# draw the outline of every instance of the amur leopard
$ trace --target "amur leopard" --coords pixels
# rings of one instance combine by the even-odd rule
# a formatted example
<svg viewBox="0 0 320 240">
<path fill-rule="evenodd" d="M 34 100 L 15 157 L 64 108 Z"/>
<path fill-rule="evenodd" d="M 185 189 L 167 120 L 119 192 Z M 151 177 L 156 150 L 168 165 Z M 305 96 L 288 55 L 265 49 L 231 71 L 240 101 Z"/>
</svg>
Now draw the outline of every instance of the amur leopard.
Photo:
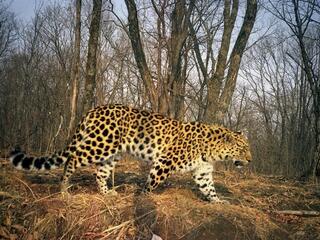
<svg viewBox="0 0 320 240">
<path fill-rule="evenodd" d="M 62 151 L 57 152 L 49 156 L 39 157 L 30 157 L 19 149 L 12 151 L 9 157 L 12 163 L 17 169 L 34 170 L 49 170 L 64 165 L 64 173 L 62 179 L 62 190 L 66 191 L 69 178 L 77 168 L 91 164 L 95 165 L 97 169 L 96 179 L 101 193 L 108 194 L 107 180 L 121 156 L 125 152 L 141 159 L 151 161 L 152 165 L 145 188 L 145 192 L 150 192 L 175 172 L 192 172 L 194 180 L 206 199 L 212 202 L 221 202 L 217 195 L 212 177 L 214 161 L 227 160 L 232 160 L 236 166 L 241 167 L 250 162 L 252 158 L 247 138 L 242 133 L 232 131 L 222 126 L 205 124 L 197 122 L 181 122 L 156 113 L 152 113 L 121 105 L 110 105 L 97 107 L 88 112 L 79 125 L 69 145 Z"/>
</svg>

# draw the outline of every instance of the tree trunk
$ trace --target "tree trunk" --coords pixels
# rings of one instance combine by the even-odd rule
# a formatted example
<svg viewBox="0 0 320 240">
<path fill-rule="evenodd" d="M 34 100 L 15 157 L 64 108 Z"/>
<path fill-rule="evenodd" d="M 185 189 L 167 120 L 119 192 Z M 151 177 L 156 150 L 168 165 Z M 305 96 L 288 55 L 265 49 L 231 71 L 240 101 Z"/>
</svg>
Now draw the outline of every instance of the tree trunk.
<svg viewBox="0 0 320 240">
<path fill-rule="evenodd" d="M 303 68 L 306 74 L 306 77 L 312 94 L 313 104 L 314 125 L 315 147 L 314 156 L 310 167 L 310 171 L 313 177 L 320 176 L 320 92 L 319 77 L 314 73 L 313 69 L 312 62 L 308 54 L 304 40 L 304 35 L 306 31 L 304 28 L 303 24 L 306 24 L 302 21 L 311 21 L 311 15 L 307 15 L 302 17 L 299 7 L 299 1 L 291 0 L 294 7 L 295 26 L 294 33 L 297 37 L 300 49 L 302 59 L 303 63 Z M 311 9 L 315 8 L 314 2 L 307 6 Z"/>
<path fill-rule="evenodd" d="M 311 166 L 312 174 L 313 177 L 320 177 L 320 135 L 319 124 L 316 124 L 319 126 L 315 126 L 319 129 L 316 132 L 315 130 L 316 140 L 316 147 L 313 159 Z"/>
<path fill-rule="evenodd" d="M 204 118 L 206 122 L 212 123 L 217 121 L 216 113 L 217 113 L 219 106 L 219 99 L 220 93 L 222 89 L 225 72 L 226 68 L 227 58 L 230 46 L 231 36 L 234 26 L 238 11 L 239 5 L 239 0 L 234 0 L 232 4 L 232 9 L 230 14 L 231 0 L 225 0 L 224 3 L 225 3 L 223 15 L 224 19 L 224 29 L 220 49 L 218 55 L 216 69 L 214 74 L 212 78 L 208 79 L 208 87 L 207 106 Z"/>
<path fill-rule="evenodd" d="M 171 102 L 169 112 L 170 117 L 176 117 L 178 111 L 181 106 L 181 101 L 180 101 L 183 79 L 181 79 L 181 65 L 182 49 L 185 43 L 187 36 L 187 32 L 188 34 L 186 23 L 184 22 L 186 15 L 186 11 L 185 0 L 175 1 L 175 6 L 171 16 L 171 24 L 172 22 L 171 31 L 171 36 L 169 48 L 169 71 L 168 80 L 170 88 Z"/>
<path fill-rule="evenodd" d="M 158 109 L 158 103 L 155 85 L 154 85 L 150 71 L 147 65 L 145 54 L 142 45 L 139 30 L 139 26 L 137 14 L 137 10 L 136 5 L 134 0 L 124 0 L 127 7 L 128 13 L 129 35 L 136 62 L 147 93 L 151 104 L 151 108 L 155 111 L 159 110 Z"/>
<path fill-rule="evenodd" d="M 254 25 L 257 13 L 257 0 L 247 0 L 247 7 L 245 16 L 244 21 L 239 34 L 235 43 L 235 45 L 231 54 L 230 60 L 230 64 L 225 85 L 219 101 L 219 106 L 218 119 L 221 123 L 225 115 L 231 102 L 233 93 L 235 89 L 237 77 L 240 66 L 241 61 L 245 48 Z"/>
<path fill-rule="evenodd" d="M 170 115 L 175 118 L 180 119 L 182 118 L 181 113 L 183 112 L 185 89 L 185 80 L 183 76 L 182 69 L 182 62 L 183 48 L 189 33 L 188 29 L 189 21 L 190 16 L 194 7 L 194 2 L 190 0 L 190 4 L 188 10 L 186 7 L 186 3 L 184 0 L 180 0 L 175 2 L 175 6 L 172 15 L 172 26 L 170 46 L 169 53 L 169 62 L 170 70 L 169 81 L 169 86 L 171 86 L 171 100 Z"/>
<path fill-rule="evenodd" d="M 96 86 L 96 76 L 97 68 L 96 70 L 97 58 L 97 54 L 98 42 L 100 30 L 101 13 L 102 5 L 102 0 L 93 0 L 93 6 L 91 22 L 89 32 L 88 53 L 87 57 L 86 70 L 85 89 L 84 96 L 84 101 L 82 109 L 82 113 L 89 111 L 93 107 L 94 103 L 94 93 Z"/>
<path fill-rule="evenodd" d="M 157 6 L 154 0 L 151 0 L 152 4 L 155 11 L 158 17 L 157 20 L 157 61 L 156 65 L 157 73 L 157 85 L 158 107 L 158 112 L 166 115 L 169 111 L 169 107 L 168 78 L 164 76 L 163 75 L 163 62 L 165 62 L 164 57 L 165 55 L 161 52 L 163 52 L 164 43 L 166 42 L 166 29 L 165 12 L 165 8 L 167 4 L 167 0 L 163 1 L 161 1 L 160 7 L 157 7 Z"/>
<path fill-rule="evenodd" d="M 77 113 L 78 91 L 79 78 L 80 70 L 80 54 L 81 32 L 81 0 L 76 0 L 76 14 L 75 35 L 75 42 L 73 58 L 73 62 L 71 76 L 72 83 L 71 92 L 71 110 L 70 108 L 71 113 L 69 125 L 68 130 L 68 138 L 69 138 L 75 124 Z"/>
<path fill-rule="evenodd" d="M 238 72 L 240 67 L 241 59 L 245 50 L 245 48 L 252 30 L 253 26 L 255 22 L 257 11 L 257 0 L 247 0 L 247 6 L 245 15 L 243 23 L 238 36 L 231 54 L 229 62 L 230 62 L 225 84 L 221 93 L 220 97 L 217 96 L 217 92 L 221 87 L 221 81 L 224 74 L 225 69 L 226 65 L 224 63 L 224 68 L 219 69 L 217 68 L 216 80 L 213 85 L 209 85 L 210 89 L 215 94 L 208 94 L 208 113 L 206 119 L 209 122 L 213 120 L 213 119 L 220 123 L 222 123 L 225 115 L 228 109 L 231 102 L 232 96 L 235 89 Z M 215 88 L 218 87 L 218 89 Z"/>
</svg>

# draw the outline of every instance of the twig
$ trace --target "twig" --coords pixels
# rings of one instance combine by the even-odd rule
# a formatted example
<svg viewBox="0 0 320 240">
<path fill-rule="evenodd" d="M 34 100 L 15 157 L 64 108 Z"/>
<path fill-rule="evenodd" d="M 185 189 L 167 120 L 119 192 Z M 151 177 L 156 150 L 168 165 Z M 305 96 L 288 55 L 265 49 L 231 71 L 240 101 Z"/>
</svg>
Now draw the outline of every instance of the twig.
<svg viewBox="0 0 320 240">
<path fill-rule="evenodd" d="M 61 129 L 63 122 L 63 116 L 60 116 L 60 123 L 57 131 L 54 137 L 54 139 L 57 138 L 58 135 Z"/>
<path fill-rule="evenodd" d="M 299 210 L 283 210 L 281 211 L 275 211 L 275 213 L 282 214 L 293 215 L 305 217 L 315 217 L 320 216 L 320 212 L 316 211 Z"/>
<path fill-rule="evenodd" d="M 19 196 L 14 196 L 7 192 L 0 191 L 0 195 L 1 197 L 10 198 L 14 198 L 12 199 L 18 198 L 22 198 Z"/>
<path fill-rule="evenodd" d="M 39 202 L 47 199 L 52 197 L 53 196 L 62 194 L 60 193 L 62 192 L 58 192 L 51 194 L 41 198 L 36 199 L 33 203 Z"/>
<path fill-rule="evenodd" d="M 134 222 L 135 221 L 136 221 L 150 214 L 156 210 L 152 210 L 138 217 L 124 222 L 116 226 L 111 227 L 103 231 L 103 233 L 106 233 L 111 231 L 116 230 L 125 226 Z M 104 239 L 103 237 L 102 239 Z"/>
<path fill-rule="evenodd" d="M 50 150 L 51 146 L 54 144 L 56 139 L 59 134 L 60 131 L 62 127 L 63 121 L 64 120 L 62 114 L 60 117 L 60 121 L 59 126 L 56 132 L 56 133 L 52 139 L 49 143 L 47 149 L 47 151 Z"/>
<path fill-rule="evenodd" d="M 13 177 L 19 181 L 28 188 L 32 195 L 35 201 L 37 198 L 32 190 L 28 185 L 27 183 L 26 183 L 22 180 L 17 177 L 13 176 Z"/>
</svg>

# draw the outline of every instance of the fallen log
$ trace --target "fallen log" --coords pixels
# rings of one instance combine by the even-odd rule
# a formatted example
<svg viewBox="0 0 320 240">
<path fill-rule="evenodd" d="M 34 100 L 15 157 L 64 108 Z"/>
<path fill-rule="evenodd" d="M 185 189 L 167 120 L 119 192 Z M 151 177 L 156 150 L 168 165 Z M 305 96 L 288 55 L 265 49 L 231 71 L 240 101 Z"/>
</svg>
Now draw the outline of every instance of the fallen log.
<svg viewBox="0 0 320 240">
<path fill-rule="evenodd" d="M 320 212 L 316 211 L 300 210 L 282 210 L 280 211 L 275 211 L 275 213 L 280 214 L 293 215 L 305 217 L 315 217 L 320 216 Z"/>
</svg>

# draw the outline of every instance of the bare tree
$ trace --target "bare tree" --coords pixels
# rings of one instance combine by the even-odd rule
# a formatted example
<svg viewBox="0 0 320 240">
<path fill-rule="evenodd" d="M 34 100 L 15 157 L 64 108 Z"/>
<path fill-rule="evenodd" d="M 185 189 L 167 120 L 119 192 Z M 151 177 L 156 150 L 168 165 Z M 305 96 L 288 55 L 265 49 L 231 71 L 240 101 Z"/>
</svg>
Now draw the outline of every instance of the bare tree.
<svg viewBox="0 0 320 240">
<path fill-rule="evenodd" d="M 129 34 L 130 39 L 136 62 L 142 79 L 144 83 L 148 98 L 150 102 L 152 110 L 158 111 L 158 101 L 155 87 L 146 59 L 141 40 L 140 36 L 140 32 L 137 13 L 137 8 L 134 0 L 125 0 L 128 12 Z"/>
<path fill-rule="evenodd" d="M 245 14 L 243 23 L 235 43 L 229 60 L 230 62 L 226 79 L 225 85 L 221 94 L 219 103 L 220 107 L 219 111 L 217 112 L 218 118 L 221 122 L 229 107 L 236 84 L 238 73 L 240 66 L 241 60 L 250 35 L 254 25 L 257 13 L 257 0 L 248 0 L 247 3 L 246 13 Z"/>
<path fill-rule="evenodd" d="M 194 97 L 195 97 L 198 110 L 197 116 L 197 120 L 203 121 L 207 106 L 207 95 L 208 79 L 211 79 L 216 72 L 215 69 L 221 68 L 218 67 L 214 49 L 218 48 L 214 44 L 217 38 L 217 34 L 220 30 L 220 26 L 224 23 L 223 18 L 223 14 L 219 14 L 221 7 L 221 1 L 210 1 L 206 2 L 204 1 L 196 6 L 195 17 L 196 21 L 190 21 L 189 26 L 191 36 L 193 44 L 193 56 L 198 74 L 198 84 L 188 84 L 195 90 Z M 226 32 L 224 32 L 223 41 L 227 41 L 226 36 Z M 221 59 L 219 65 L 221 65 L 223 61 Z M 224 16 L 226 16 L 226 12 L 224 10 Z M 220 60 L 222 57 L 221 53 L 220 56 Z"/>
<path fill-rule="evenodd" d="M 2 3 L 2 1 L 0 1 L 0 59 L 2 59 L 7 56 L 11 49 L 12 45 L 16 38 L 16 25 L 15 18 L 14 14 L 8 11 L 7 6 Z"/>
<path fill-rule="evenodd" d="M 310 98 L 311 94 L 305 79 L 306 75 L 302 67 L 301 62 L 294 61 L 288 54 L 290 51 L 293 58 L 299 58 L 299 52 L 292 52 L 296 43 L 292 38 L 288 38 L 283 35 L 283 31 L 279 30 L 271 36 L 264 39 L 246 53 L 245 60 L 241 70 L 242 79 L 246 79 L 246 93 L 245 95 L 246 109 L 242 116 L 234 119 L 242 121 L 241 125 L 244 125 L 249 132 L 256 158 L 256 162 L 255 166 L 259 172 L 282 174 L 288 176 L 300 176 L 309 168 L 312 161 L 312 149 L 315 144 L 315 140 L 313 136 L 313 129 L 309 127 L 312 123 L 313 119 L 311 109 L 312 103 Z M 232 112 L 236 112 L 232 108 Z"/>
<path fill-rule="evenodd" d="M 169 51 L 169 84 L 171 87 L 171 96 L 172 100 L 170 106 L 170 115 L 178 119 L 183 119 L 183 112 L 185 89 L 185 84 L 186 80 L 182 70 L 182 63 L 183 47 L 185 46 L 186 40 L 189 34 L 189 20 L 193 10 L 194 6 L 194 1 L 190 1 L 188 9 L 186 5 L 186 2 L 181 0 L 182 1 L 176 1 L 174 7 L 171 18 L 171 35 Z M 186 49 L 184 49 L 185 53 L 186 55 Z"/>
<path fill-rule="evenodd" d="M 230 13 L 231 4 L 230 0 L 225 0 L 224 13 L 224 29 L 221 46 L 219 52 L 216 71 L 212 78 L 208 80 L 208 85 L 207 110 L 205 114 L 205 120 L 208 122 L 222 122 L 225 114 L 228 108 L 235 88 L 238 72 L 243 54 L 254 24 L 257 12 L 257 0 L 248 0 L 244 20 L 236 41 L 228 61 L 229 62 L 228 73 L 225 82 L 223 81 L 227 67 L 227 58 L 229 50 L 230 40 L 231 34 L 234 27 L 235 18 L 236 18 L 238 10 L 238 0 L 234 0 L 232 4 L 232 9 Z"/>
<path fill-rule="evenodd" d="M 7 77 L 6 69 L 8 64 L 8 60 L 13 51 L 14 44 L 17 39 L 17 30 L 16 25 L 15 18 L 14 14 L 9 11 L 7 6 L 0 0 L 0 78 L 2 79 L 0 82 L 0 115 L 3 116 L 0 120 L 0 147 L 7 147 L 9 134 L 6 134 L 7 130 L 6 123 L 8 122 L 8 118 L 6 117 L 10 110 L 10 97 L 8 94 L 10 88 L 10 84 L 8 84 L 4 81 Z"/>
<path fill-rule="evenodd" d="M 135 1 L 131 0 L 127 0 L 126 3 L 128 11 L 129 34 L 136 62 L 153 110 L 167 114 L 177 118 L 183 118 L 183 104 L 184 106 L 185 84 L 186 80 L 183 76 L 182 64 L 183 60 L 183 54 L 187 52 L 184 48 L 189 32 L 189 20 L 194 8 L 194 1 L 190 1 L 187 5 L 186 1 L 174 1 L 172 12 L 169 19 L 171 28 L 171 31 L 167 39 L 165 38 L 167 25 L 164 12 L 169 5 L 168 1 L 159 2 L 151 1 L 152 5 L 157 17 L 157 36 L 159 40 L 159 44 L 157 47 L 157 59 L 156 64 L 158 84 L 154 84 L 154 78 L 151 74 L 151 69 L 154 65 L 148 66 L 144 48 L 142 44 L 136 6 Z M 163 77 L 162 73 L 163 57 L 166 56 L 168 69 Z M 164 45 L 166 48 L 166 55 L 162 53 Z"/>
<path fill-rule="evenodd" d="M 71 113 L 69 125 L 68 130 L 68 136 L 69 138 L 70 134 L 74 127 L 77 113 L 78 91 L 79 91 L 80 69 L 80 61 L 81 29 L 81 0 L 76 0 L 76 6 L 75 27 L 75 40 L 73 56 L 72 70 L 71 75 L 72 86 L 71 87 L 71 102 L 70 100 L 71 106 Z"/>
<path fill-rule="evenodd" d="M 313 176 L 320 175 L 320 89 L 319 70 L 318 72 L 319 65 L 315 64 L 316 60 L 312 54 L 312 51 L 308 51 L 307 46 L 307 35 L 309 30 L 313 27 L 312 24 L 319 15 L 317 12 L 317 0 L 311 0 L 305 1 L 297 0 L 292 0 L 287 3 L 279 2 L 274 3 L 270 1 L 273 14 L 287 24 L 291 31 L 294 35 L 298 43 L 303 66 L 306 76 L 306 81 L 308 82 L 312 96 L 313 104 L 313 111 L 314 119 L 313 123 L 315 141 L 316 141 L 313 160 L 307 175 L 313 174 Z"/>
<path fill-rule="evenodd" d="M 89 111 L 93 107 L 94 103 L 94 92 L 96 87 L 97 57 L 98 42 L 99 38 L 100 30 L 101 15 L 102 5 L 102 0 L 93 0 L 93 7 L 92 11 L 90 27 L 89 32 L 88 51 L 86 67 L 85 87 L 84 94 L 83 104 L 82 109 L 82 113 Z"/>
<path fill-rule="evenodd" d="M 223 33 L 217 61 L 216 69 L 214 74 L 211 79 L 208 80 L 208 90 L 207 103 L 207 107 L 205 115 L 205 120 L 209 122 L 213 122 L 219 119 L 216 116 L 217 112 L 220 107 L 220 103 L 219 99 L 221 88 L 222 90 L 225 73 L 227 66 L 227 59 L 229 51 L 231 40 L 231 36 L 234 26 L 238 12 L 239 1 L 237 0 L 232 1 L 232 7 L 230 0 L 225 0 L 224 3 L 224 12 L 223 10 L 224 26 Z"/>
<path fill-rule="evenodd" d="M 97 2 L 75 0 L 70 3 L 55 2 L 39 9 L 32 20 L 26 23 L 14 23 L 8 18 L 0 18 L 0 57 L 0 116 L 0 146 L 4 148 L 17 143 L 32 151 L 51 151 L 63 144 L 71 130 L 83 104 L 78 104 L 77 95 L 82 96 L 82 91 L 85 87 L 89 90 L 83 94 L 88 109 L 97 104 L 121 103 L 155 110 L 180 119 L 214 122 L 223 120 L 232 129 L 245 129 L 251 140 L 256 161 L 254 167 L 257 172 L 282 174 L 295 176 L 307 171 L 316 173 L 317 157 L 310 157 L 315 153 L 316 130 L 315 113 L 319 103 L 315 101 L 319 80 L 319 4 L 314 1 L 284 1 L 272 0 L 275 15 L 284 15 L 286 21 L 276 22 L 281 32 L 276 31 L 247 48 L 248 38 L 251 33 L 257 9 L 256 1 L 225 0 L 221 1 L 209 0 L 194 1 L 160 0 L 126 1 L 129 19 L 123 20 L 121 15 L 111 14 L 113 10 L 104 11 L 99 8 L 100 16 L 96 17 Z M 4 33 L 16 24 L 19 28 L 13 29 L 10 42 Z M 301 24 L 300 33 L 295 15 Z M 238 74 L 242 78 L 236 85 Z M 86 53 L 82 60 L 80 53 Z M 258 32 L 260 23 L 255 26 Z M 61 116 L 65 119 L 70 121 L 61 121 Z M 303 33 L 301 38 L 295 36 Z M 82 15 L 80 23 L 80 10 Z"/>
</svg>

